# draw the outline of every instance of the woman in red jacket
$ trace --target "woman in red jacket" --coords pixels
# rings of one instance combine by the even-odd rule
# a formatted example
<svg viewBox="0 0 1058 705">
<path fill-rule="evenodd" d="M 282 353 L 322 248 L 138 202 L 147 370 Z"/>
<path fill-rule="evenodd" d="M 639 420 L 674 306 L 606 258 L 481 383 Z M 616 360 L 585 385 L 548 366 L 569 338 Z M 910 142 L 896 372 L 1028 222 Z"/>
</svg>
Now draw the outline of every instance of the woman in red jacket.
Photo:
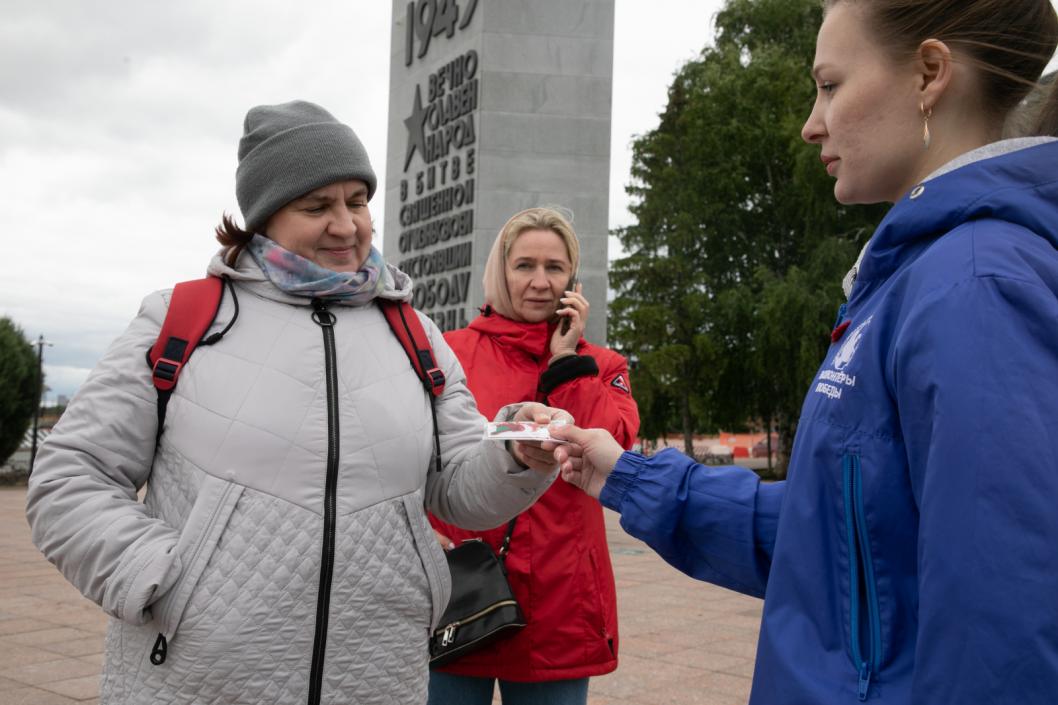
<svg viewBox="0 0 1058 705">
<path fill-rule="evenodd" d="M 468 328 L 447 333 L 445 337 L 465 369 L 470 389 L 486 417 L 505 405 L 521 401 L 544 401 L 570 412 L 579 426 L 607 429 L 627 449 L 638 435 L 639 413 L 630 392 L 626 360 L 617 353 L 582 339 L 590 307 L 575 279 L 579 260 L 579 243 L 568 220 L 552 208 L 532 208 L 516 214 L 502 228 L 490 252 L 484 273 L 485 308 Z M 615 587 L 600 504 L 559 479 L 532 507 L 517 518 L 506 560 L 511 585 L 528 625 L 516 635 L 468 655 L 431 674 L 429 705 L 486 705 L 492 702 L 494 683 L 498 679 L 504 705 L 581 705 L 587 701 L 588 677 L 612 672 L 617 666 L 618 641 Z M 466 539 L 481 538 L 497 550 L 506 532 L 506 525 L 486 532 L 467 532 L 431 517 L 439 538 L 446 549 Z"/>
</svg>

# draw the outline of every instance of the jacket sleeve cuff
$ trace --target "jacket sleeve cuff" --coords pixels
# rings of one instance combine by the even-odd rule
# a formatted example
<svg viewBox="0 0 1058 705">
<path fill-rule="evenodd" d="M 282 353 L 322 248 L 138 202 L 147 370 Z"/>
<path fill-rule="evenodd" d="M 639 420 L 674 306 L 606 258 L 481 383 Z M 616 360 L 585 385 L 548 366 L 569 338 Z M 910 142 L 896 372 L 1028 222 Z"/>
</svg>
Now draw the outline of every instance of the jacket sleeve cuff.
<svg viewBox="0 0 1058 705">
<path fill-rule="evenodd" d="M 599 498 L 600 503 L 605 507 L 620 513 L 620 508 L 625 496 L 629 490 L 636 482 L 645 459 L 642 455 L 626 450 L 619 458 L 601 491 Z"/>
<path fill-rule="evenodd" d="M 561 358 L 550 365 L 548 369 L 541 375 L 539 384 L 540 390 L 545 394 L 549 394 L 558 385 L 581 376 L 597 376 L 600 370 L 594 358 L 589 355 L 573 355 Z"/>
</svg>

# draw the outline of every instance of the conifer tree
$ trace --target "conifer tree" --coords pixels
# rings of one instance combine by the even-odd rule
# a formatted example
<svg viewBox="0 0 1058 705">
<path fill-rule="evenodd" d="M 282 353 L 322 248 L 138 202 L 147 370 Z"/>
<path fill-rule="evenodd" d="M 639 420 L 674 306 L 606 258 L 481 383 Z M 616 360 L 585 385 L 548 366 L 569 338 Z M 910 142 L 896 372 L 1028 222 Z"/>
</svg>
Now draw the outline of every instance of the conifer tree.
<svg viewBox="0 0 1058 705">
<path fill-rule="evenodd" d="M 6 316 L 0 319 L 0 462 L 6 461 L 18 448 L 31 422 L 41 395 L 42 379 L 39 373 L 37 356 L 32 346 L 23 335 L 22 330 Z"/>
</svg>

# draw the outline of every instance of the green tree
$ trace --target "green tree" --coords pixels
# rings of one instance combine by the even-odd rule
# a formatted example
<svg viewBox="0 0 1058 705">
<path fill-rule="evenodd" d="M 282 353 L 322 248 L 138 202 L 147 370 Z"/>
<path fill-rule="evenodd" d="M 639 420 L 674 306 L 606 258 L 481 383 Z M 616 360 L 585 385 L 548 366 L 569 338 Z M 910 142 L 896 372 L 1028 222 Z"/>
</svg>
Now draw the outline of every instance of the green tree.
<svg viewBox="0 0 1058 705">
<path fill-rule="evenodd" d="M 636 199 L 631 208 L 638 223 L 616 233 L 630 254 L 612 264 L 609 278 L 618 295 L 611 304 L 611 338 L 630 355 L 632 387 L 640 406 L 643 435 L 655 438 L 669 428 L 674 418 L 684 435 L 686 452 L 692 455 L 691 436 L 701 421 L 694 416 L 692 399 L 699 373 L 709 361 L 700 354 L 706 347 L 700 337 L 705 325 L 704 307 L 708 304 L 709 291 L 700 266 L 702 238 L 695 216 L 695 194 L 685 175 L 695 167 L 680 146 L 691 137 L 684 116 L 689 95 L 695 89 L 691 72 L 685 71 L 678 75 L 669 92 L 669 102 L 658 129 L 638 139 L 633 146 L 633 184 L 626 189 Z M 666 198 L 654 198 L 653 193 L 664 193 Z"/>
<path fill-rule="evenodd" d="M 31 421 L 41 395 L 42 381 L 39 371 L 37 357 L 32 346 L 25 338 L 20 328 L 4 316 L 0 321 L 0 463 L 17 450 Z"/>
<path fill-rule="evenodd" d="M 836 308 L 841 300 L 840 279 L 883 212 L 876 208 L 845 208 L 833 201 L 833 185 L 819 163 L 819 148 L 803 143 L 799 132 L 815 97 L 810 73 L 821 7 L 817 0 L 729 0 L 717 17 L 715 43 L 677 71 L 658 127 L 634 141 L 630 193 L 635 224 L 616 231 L 628 255 L 614 262 L 610 275 L 616 294 L 612 310 L 611 340 L 633 360 L 633 381 L 653 380 L 650 403 L 644 412 L 644 428 L 677 419 L 688 441 L 692 430 L 755 423 L 780 431 L 780 448 L 788 451 L 805 389 L 825 351 Z M 658 399 L 668 400 L 669 408 L 659 407 Z"/>
</svg>

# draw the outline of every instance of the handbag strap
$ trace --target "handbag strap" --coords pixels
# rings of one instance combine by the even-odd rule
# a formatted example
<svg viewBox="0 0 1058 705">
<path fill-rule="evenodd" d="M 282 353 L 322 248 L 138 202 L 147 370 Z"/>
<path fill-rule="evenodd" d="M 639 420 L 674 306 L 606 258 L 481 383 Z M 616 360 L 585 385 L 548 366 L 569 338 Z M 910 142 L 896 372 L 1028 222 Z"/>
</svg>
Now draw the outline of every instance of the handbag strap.
<svg viewBox="0 0 1058 705">
<path fill-rule="evenodd" d="M 498 557 L 501 564 L 504 563 L 506 555 L 508 552 L 511 539 L 517 518 L 517 515 L 510 520 L 504 539 L 498 551 Z"/>
</svg>

